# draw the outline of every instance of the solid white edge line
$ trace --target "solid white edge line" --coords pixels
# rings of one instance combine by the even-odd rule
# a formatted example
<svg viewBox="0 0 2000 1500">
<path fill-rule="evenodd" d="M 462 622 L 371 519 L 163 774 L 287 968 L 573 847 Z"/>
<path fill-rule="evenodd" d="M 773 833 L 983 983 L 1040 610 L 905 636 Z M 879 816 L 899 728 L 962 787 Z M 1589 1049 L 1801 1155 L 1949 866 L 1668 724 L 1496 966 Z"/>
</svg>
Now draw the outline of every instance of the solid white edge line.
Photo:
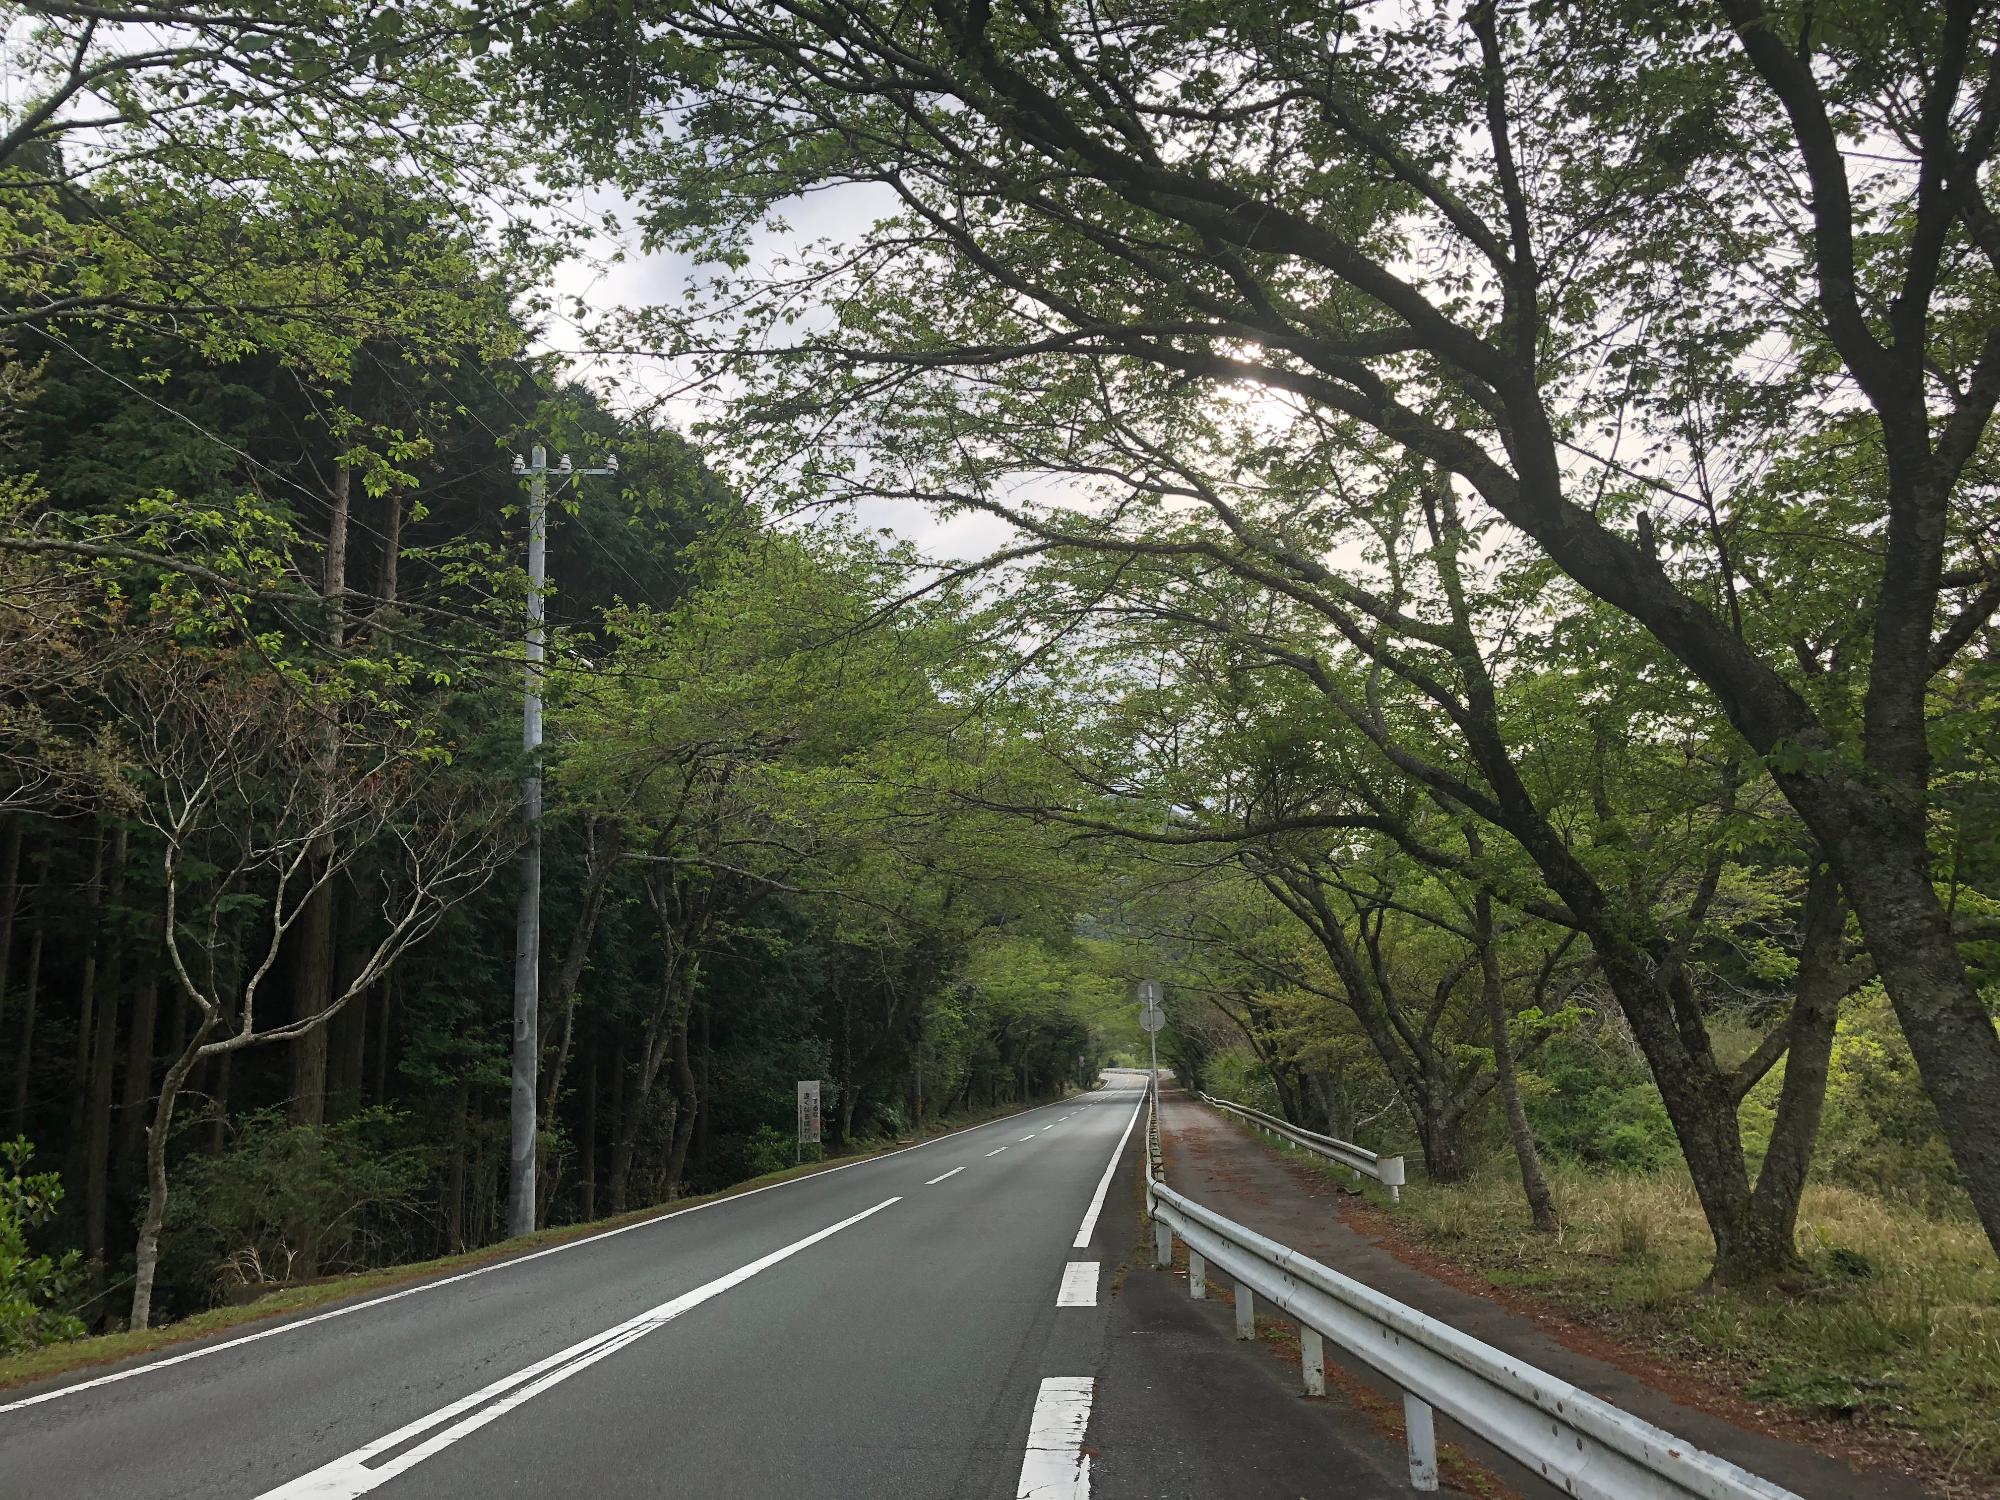
<svg viewBox="0 0 2000 1500">
<path fill-rule="evenodd" d="M 1041 1381 L 1033 1411 L 1017 1488 L 1017 1500 L 1088 1500 L 1090 1459 L 1082 1450 L 1094 1394 L 1094 1380 L 1089 1377 L 1051 1377 Z"/>
<path fill-rule="evenodd" d="M 1057 1307 L 1095 1307 L 1097 1303 L 1100 1263 L 1095 1261 L 1066 1263 L 1057 1298 Z"/>
<path fill-rule="evenodd" d="M 763 1193 L 818 1180 L 844 1170 L 871 1165 L 968 1134 L 1018 1120 L 1022 1115 L 1057 1106 L 1062 1100 L 964 1128 L 877 1156 L 869 1157 L 654 1216 L 435 1279 L 421 1281 L 386 1294 L 284 1322 L 250 1333 L 54 1388 L 0 1405 L 0 1415 L 171 1367 L 403 1299 L 592 1244 L 638 1229 L 659 1225 L 686 1215 L 739 1202 Z"/>
<path fill-rule="evenodd" d="M 937 1177 L 928 1180 L 924 1185 L 936 1185 L 965 1170 L 965 1165 L 953 1168 Z"/>
<path fill-rule="evenodd" d="M 1087 1246 L 1092 1236 L 1118 1162 L 1144 1104 L 1143 1100 L 1134 1110 L 1108 1162 L 1077 1235 L 1073 1241 L 1072 1248 L 1081 1249 Z"/>
<path fill-rule="evenodd" d="M 515 1372 L 274 1489 L 263 1492 L 258 1500 L 352 1500 L 373 1490 L 542 1393 L 705 1302 L 740 1285 L 773 1266 L 902 1200 L 898 1195 L 767 1254 L 750 1263 Z M 432 1436 L 374 1468 L 368 1461 L 430 1431 Z"/>
</svg>

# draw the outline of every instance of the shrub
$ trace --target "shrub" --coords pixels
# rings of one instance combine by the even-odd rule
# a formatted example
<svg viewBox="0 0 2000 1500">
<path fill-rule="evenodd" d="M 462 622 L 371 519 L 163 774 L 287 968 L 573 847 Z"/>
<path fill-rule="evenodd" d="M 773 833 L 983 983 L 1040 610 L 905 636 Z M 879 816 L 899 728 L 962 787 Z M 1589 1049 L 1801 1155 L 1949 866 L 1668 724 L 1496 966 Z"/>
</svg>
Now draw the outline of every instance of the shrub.
<svg viewBox="0 0 2000 1500">
<path fill-rule="evenodd" d="M 287 1281 L 303 1260 L 323 1272 L 355 1270 L 395 1261 L 410 1248 L 419 1188 L 427 1177 L 424 1151 L 401 1139 L 404 1117 L 390 1109 L 374 1107 L 329 1125 L 295 1123 L 276 1110 L 261 1111 L 239 1120 L 236 1138 L 227 1151 L 189 1161 L 176 1233 L 203 1245 L 217 1281 L 226 1286 Z"/>
<path fill-rule="evenodd" d="M 24 1138 L 0 1143 L 0 1355 L 80 1336 L 86 1331 L 80 1319 L 60 1309 L 75 1291 L 81 1278 L 80 1256 L 74 1249 L 59 1259 L 29 1253 L 28 1232 L 47 1222 L 64 1195 L 57 1173 L 25 1174 L 34 1149 Z"/>
</svg>

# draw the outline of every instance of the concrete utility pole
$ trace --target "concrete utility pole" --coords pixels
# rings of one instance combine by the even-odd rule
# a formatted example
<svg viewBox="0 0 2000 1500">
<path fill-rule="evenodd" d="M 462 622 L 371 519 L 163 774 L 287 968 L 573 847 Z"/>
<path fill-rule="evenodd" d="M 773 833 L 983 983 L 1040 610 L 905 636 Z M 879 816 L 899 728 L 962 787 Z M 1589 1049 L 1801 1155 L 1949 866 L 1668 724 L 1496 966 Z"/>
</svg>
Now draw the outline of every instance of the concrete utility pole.
<svg viewBox="0 0 2000 1500">
<path fill-rule="evenodd" d="M 524 683 L 523 746 L 528 762 L 522 786 L 525 839 L 517 920 L 514 974 L 508 1220 L 510 1238 L 531 1233 L 536 1227 L 536 1145 L 538 1120 L 540 907 L 542 782 L 539 756 L 542 743 L 542 678 L 545 655 L 545 611 L 548 461 L 545 447 L 536 444 L 530 460 L 513 459 L 513 473 L 528 476 L 530 488 Z M 576 470 L 565 453 L 553 470 L 563 481 L 578 475 L 616 475 L 619 465 L 613 456 L 604 468 Z"/>
</svg>

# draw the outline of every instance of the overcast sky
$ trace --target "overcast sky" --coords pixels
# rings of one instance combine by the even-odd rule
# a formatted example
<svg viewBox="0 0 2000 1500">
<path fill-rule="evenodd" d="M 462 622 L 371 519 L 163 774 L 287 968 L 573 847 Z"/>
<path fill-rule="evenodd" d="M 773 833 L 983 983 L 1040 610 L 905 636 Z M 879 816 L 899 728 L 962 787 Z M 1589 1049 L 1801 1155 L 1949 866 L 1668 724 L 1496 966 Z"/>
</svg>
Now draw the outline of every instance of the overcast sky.
<svg viewBox="0 0 2000 1500">
<path fill-rule="evenodd" d="M 635 235 L 627 232 L 623 261 L 605 265 L 616 246 L 605 242 L 592 262 L 576 261 L 565 266 L 555 281 L 561 315 L 548 326 L 546 346 L 566 355 L 574 374 L 601 389 L 616 410 L 651 409 L 683 431 L 719 414 L 722 393 L 688 388 L 688 371 L 660 359 L 578 357 L 584 335 L 567 317 L 579 296 L 602 317 L 620 308 L 678 303 L 696 267 L 684 257 L 640 254 Z M 784 236 L 762 235 L 755 244 L 753 260 L 761 270 L 812 241 L 856 239 L 894 204 L 886 190 L 843 186 L 794 201 L 785 212 L 791 231 Z M 870 501 L 856 510 L 862 522 L 911 540 L 928 556 L 940 561 L 968 560 L 1008 544 L 1012 531 L 996 518 L 979 513 L 942 519 L 920 504 Z M 606 190 L 576 199 L 578 216 L 594 220 L 609 211 L 626 220 L 632 217 L 627 203 Z M 714 452 L 719 465 L 727 456 Z"/>
</svg>

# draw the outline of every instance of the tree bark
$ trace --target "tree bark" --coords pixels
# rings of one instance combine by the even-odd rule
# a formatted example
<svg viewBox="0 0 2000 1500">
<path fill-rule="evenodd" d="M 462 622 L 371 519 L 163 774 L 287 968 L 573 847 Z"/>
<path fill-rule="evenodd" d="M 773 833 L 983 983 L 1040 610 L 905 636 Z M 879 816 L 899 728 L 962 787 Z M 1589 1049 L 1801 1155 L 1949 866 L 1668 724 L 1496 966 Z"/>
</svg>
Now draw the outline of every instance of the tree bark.
<svg viewBox="0 0 2000 1500">
<path fill-rule="evenodd" d="M 1784 1073 L 1769 1146 L 1758 1175 L 1737 1254 L 1731 1263 L 1718 1266 L 1718 1279 L 1733 1283 L 1754 1282 L 1798 1267 L 1796 1223 L 1820 1124 L 1840 1003 L 1855 981 L 1841 962 L 1842 932 L 1846 910 L 1835 874 L 1824 864 L 1815 867 L 1808 883 L 1798 972 L 1784 1060 Z"/>
<path fill-rule="evenodd" d="M 105 845 L 101 821 L 93 826 L 91 864 L 85 890 L 83 926 L 86 938 L 78 995 L 78 1026 L 72 1072 L 67 1140 L 69 1165 L 68 1179 L 73 1182 L 81 1179 L 85 1169 L 85 1142 L 91 1071 L 91 1050 L 95 1029 Z"/>
<path fill-rule="evenodd" d="M 580 1127 L 580 1150 L 582 1171 L 581 1194 L 581 1219 L 586 1223 L 596 1217 L 597 1098 L 599 1079 L 599 1056 L 594 1034 L 586 1037 L 586 1077 Z"/>
<path fill-rule="evenodd" d="M 118 1174 L 122 1194 L 128 1191 L 143 1174 L 149 1099 L 152 1093 L 160 977 L 156 966 L 152 966 L 135 988 L 120 1114 L 120 1141 L 118 1151 Z"/>
<path fill-rule="evenodd" d="M 23 835 L 23 818 L 17 814 L 5 817 L 5 834 L 0 836 L 0 1022 L 4 1022 L 7 1004 L 17 915 L 21 902 L 20 870 Z"/>
<path fill-rule="evenodd" d="M 1461 1182 L 1468 1175 L 1469 1165 L 1463 1118 L 1455 1113 L 1419 1117 L 1418 1126 L 1428 1177 L 1433 1183 L 1447 1184 Z"/>
<path fill-rule="evenodd" d="M 632 1111 L 630 1096 L 632 1091 L 627 1087 L 628 1061 L 622 1044 L 615 1050 L 612 1061 L 611 1104 L 612 1138 L 607 1187 L 609 1213 L 615 1216 L 625 1211 L 631 1156 L 631 1138 L 636 1126 L 628 1117 Z"/>
<path fill-rule="evenodd" d="M 1475 899 L 1475 929 L 1480 949 L 1482 994 L 1490 1029 L 1498 1088 L 1533 1227 L 1540 1232 L 1553 1233 L 1560 1227 L 1558 1206 L 1546 1175 L 1520 1093 L 1497 946 L 1490 893 L 1481 889 Z"/>
<path fill-rule="evenodd" d="M 11 1133 L 18 1136 L 25 1134 L 30 1084 L 33 1062 L 33 1049 L 42 962 L 46 933 L 46 917 L 38 913 L 30 935 L 26 981 L 24 987 L 11 1114 Z"/>
<path fill-rule="evenodd" d="M 320 881 L 308 896 L 295 930 L 294 1015 L 299 1020 L 322 1011 L 332 1000 L 335 963 L 334 882 Z M 329 499 L 329 524 L 321 592 L 326 604 L 326 632 L 328 647 L 338 655 L 345 643 L 347 622 L 345 600 L 352 471 L 347 461 L 336 459 Z M 300 1124 L 318 1125 L 324 1122 L 329 1040 L 326 1026 L 313 1026 L 292 1043 L 293 1070 L 291 1096 L 291 1117 Z M 337 730 L 328 726 L 325 750 L 330 774 Z M 332 848 L 323 842 L 314 862 L 321 867 L 332 859 Z"/>
<path fill-rule="evenodd" d="M 210 1027 L 204 1023 L 171 1062 L 163 1079 L 147 1132 L 146 1155 L 147 1197 L 135 1250 L 135 1279 L 129 1326 L 137 1331 L 149 1328 L 162 1228 L 169 1198 L 166 1152 L 178 1095 L 199 1057 Z"/>
<path fill-rule="evenodd" d="M 89 1084 L 85 1187 L 85 1257 L 90 1262 L 93 1290 L 102 1290 L 108 1246 L 108 1216 L 117 1035 L 125 955 L 123 898 L 129 833 L 121 824 L 112 832 L 105 918 L 99 925 L 104 958 L 99 978 Z"/>
</svg>

